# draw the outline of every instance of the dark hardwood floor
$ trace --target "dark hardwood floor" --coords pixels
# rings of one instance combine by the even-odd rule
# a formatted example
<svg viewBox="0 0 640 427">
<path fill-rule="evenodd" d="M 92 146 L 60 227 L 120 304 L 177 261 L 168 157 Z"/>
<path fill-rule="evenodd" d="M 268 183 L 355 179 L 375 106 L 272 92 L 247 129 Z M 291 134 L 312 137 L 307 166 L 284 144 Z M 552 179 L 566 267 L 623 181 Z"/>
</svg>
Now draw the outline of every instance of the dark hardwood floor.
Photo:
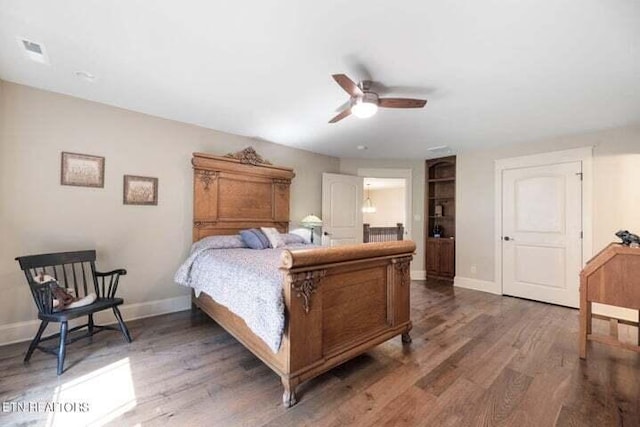
<svg viewBox="0 0 640 427">
<path fill-rule="evenodd" d="M 578 359 L 577 336 L 578 310 L 456 288 L 436 283 L 413 282 L 412 287 L 413 344 L 404 347 L 398 337 L 298 388 L 300 402 L 288 411 L 282 407 L 280 379 L 211 320 L 201 313 L 181 312 L 128 323 L 135 342 L 127 346 L 118 332 L 105 332 L 94 337 L 93 342 L 82 341 L 68 347 L 67 370 L 59 379 L 55 374 L 55 358 L 37 351 L 28 366 L 21 362 L 28 343 L 0 347 L 0 399 L 4 402 L 88 402 L 89 412 L 0 413 L 0 425 L 153 425 L 222 426 L 226 425 L 315 426 L 363 425 L 452 426 L 497 425 L 530 426 L 640 426 L 640 354 L 591 343 L 588 361 Z M 636 329 L 621 325 L 620 337 L 631 342 L 636 339 Z M 594 329 L 608 332 L 608 322 L 595 321 Z"/>
</svg>

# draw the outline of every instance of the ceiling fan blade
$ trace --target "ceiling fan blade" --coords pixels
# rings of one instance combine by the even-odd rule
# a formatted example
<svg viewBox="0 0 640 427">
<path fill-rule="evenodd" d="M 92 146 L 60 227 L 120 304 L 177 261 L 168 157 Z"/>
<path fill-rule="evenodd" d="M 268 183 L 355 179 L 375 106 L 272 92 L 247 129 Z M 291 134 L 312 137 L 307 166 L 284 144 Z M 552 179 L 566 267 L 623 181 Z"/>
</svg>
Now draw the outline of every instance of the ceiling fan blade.
<svg viewBox="0 0 640 427">
<path fill-rule="evenodd" d="M 330 120 L 329 123 L 335 123 L 351 115 L 351 108 L 349 107 L 341 112 Z"/>
<path fill-rule="evenodd" d="M 379 98 L 379 107 L 388 108 L 423 108 L 427 102 L 426 100 L 405 98 Z"/>
<path fill-rule="evenodd" d="M 344 74 L 334 74 L 332 76 L 337 83 L 348 93 L 352 96 L 363 96 L 363 92 L 349 77 Z"/>
</svg>

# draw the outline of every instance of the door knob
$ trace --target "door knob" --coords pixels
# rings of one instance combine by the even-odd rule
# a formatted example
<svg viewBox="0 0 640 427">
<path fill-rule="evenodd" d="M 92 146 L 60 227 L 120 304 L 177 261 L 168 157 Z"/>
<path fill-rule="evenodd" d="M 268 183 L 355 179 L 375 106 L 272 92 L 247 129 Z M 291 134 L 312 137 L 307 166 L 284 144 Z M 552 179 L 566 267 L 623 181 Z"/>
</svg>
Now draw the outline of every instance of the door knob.
<svg viewBox="0 0 640 427">
<path fill-rule="evenodd" d="M 325 231 L 324 230 L 323 235 L 327 236 L 331 235 L 331 234 Z"/>
<path fill-rule="evenodd" d="M 514 240 L 514 239 L 508 236 L 504 236 L 503 239 L 503 240 L 507 241 L 511 241 Z"/>
</svg>

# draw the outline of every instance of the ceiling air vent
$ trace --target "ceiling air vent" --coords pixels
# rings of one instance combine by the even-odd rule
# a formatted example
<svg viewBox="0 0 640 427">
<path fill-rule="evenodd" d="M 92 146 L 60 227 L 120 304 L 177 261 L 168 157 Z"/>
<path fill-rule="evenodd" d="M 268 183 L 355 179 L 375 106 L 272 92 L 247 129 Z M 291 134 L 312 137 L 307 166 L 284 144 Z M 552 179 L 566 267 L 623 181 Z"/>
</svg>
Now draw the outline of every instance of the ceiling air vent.
<svg viewBox="0 0 640 427">
<path fill-rule="evenodd" d="M 428 152 L 430 156 L 436 157 L 441 156 L 448 155 L 452 153 L 452 151 L 450 147 L 446 145 L 439 145 L 441 146 L 436 146 L 427 148 L 427 152 Z"/>
<path fill-rule="evenodd" d="M 27 58 L 36 62 L 47 64 L 49 63 L 49 61 L 44 45 L 38 42 L 19 37 L 18 41 L 23 51 Z"/>
</svg>

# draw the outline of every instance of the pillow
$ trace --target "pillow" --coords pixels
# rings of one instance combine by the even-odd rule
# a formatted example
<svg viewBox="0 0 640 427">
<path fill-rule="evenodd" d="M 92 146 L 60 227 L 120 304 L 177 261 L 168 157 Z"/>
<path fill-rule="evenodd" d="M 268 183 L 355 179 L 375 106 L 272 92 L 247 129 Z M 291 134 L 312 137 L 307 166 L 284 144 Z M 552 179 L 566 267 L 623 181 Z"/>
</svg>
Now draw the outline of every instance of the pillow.
<svg viewBox="0 0 640 427">
<path fill-rule="evenodd" d="M 33 276 L 34 281 L 40 284 L 51 282 L 52 290 L 57 288 L 61 291 L 55 292 L 58 296 L 58 298 L 54 297 L 52 306 L 56 311 L 76 308 L 92 304 L 97 299 L 97 295 L 95 293 L 91 293 L 82 298 L 77 298 L 75 294 L 75 290 L 71 288 L 65 290 L 59 287 L 57 280 L 43 271 Z"/>
<path fill-rule="evenodd" d="M 248 247 L 243 240 L 240 235 L 222 235 L 218 236 L 212 236 L 206 237 L 198 241 L 192 245 L 191 253 L 201 249 L 227 249 L 246 248 Z"/>
<path fill-rule="evenodd" d="M 254 249 L 266 249 L 270 247 L 269 241 L 265 235 L 261 230 L 257 229 L 249 229 L 240 231 L 240 235 L 243 241 L 249 248 Z"/>
<path fill-rule="evenodd" d="M 261 227 L 262 231 L 267 238 L 272 248 L 277 248 L 285 246 L 285 243 L 279 232 L 276 228 L 272 227 Z"/>
<path fill-rule="evenodd" d="M 97 295 L 94 293 L 89 293 L 89 294 L 82 298 L 78 299 L 65 307 L 65 309 L 70 309 L 77 308 L 92 304 L 97 298 Z M 54 302 L 55 304 L 55 299 Z"/>
<path fill-rule="evenodd" d="M 289 234 L 282 234 L 281 236 L 284 241 L 285 245 L 298 244 L 304 244 L 309 242 L 303 237 L 299 235 L 291 233 L 287 233 Z"/>
</svg>

